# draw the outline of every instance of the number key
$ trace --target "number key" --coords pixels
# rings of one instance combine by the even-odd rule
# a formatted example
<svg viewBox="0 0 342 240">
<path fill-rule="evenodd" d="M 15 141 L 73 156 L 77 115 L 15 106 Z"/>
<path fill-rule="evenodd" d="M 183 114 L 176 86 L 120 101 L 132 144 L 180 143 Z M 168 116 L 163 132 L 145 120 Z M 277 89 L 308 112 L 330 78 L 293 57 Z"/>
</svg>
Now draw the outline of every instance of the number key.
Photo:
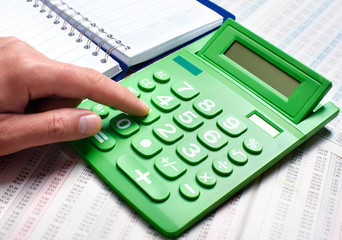
<svg viewBox="0 0 342 240">
<path fill-rule="evenodd" d="M 218 131 L 218 130 L 210 128 L 208 128 L 201 130 L 198 134 L 198 138 L 201 143 L 208 148 L 212 150 L 218 150 L 220 149 L 228 143 L 228 140 L 227 136 Z"/>
<path fill-rule="evenodd" d="M 126 114 L 122 113 L 111 119 L 110 124 L 111 128 L 119 135 L 122 137 L 128 137 L 134 134 L 139 131 L 140 128 L 138 124 L 134 121 L 132 117 Z"/>
<path fill-rule="evenodd" d="M 230 114 L 226 114 L 218 119 L 217 124 L 220 129 L 229 135 L 235 137 L 239 136 L 247 130 L 247 126 L 241 121 L 232 115 Z"/>
<path fill-rule="evenodd" d="M 197 111 L 202 115 L 205 117 L 210 118 L 212 118 L 216 116 L 223 111 L 222 107 L 221 107 L 212 100 L 210 99 L 205 99 L 201 98 L 201 99 L 196 100 L 193 105 L 193 106 L 195 109 Z"/>
<path fill-rule="evenodd" d="M 154 105 L 159 109 L 165 112 L 169 112 L 175 109 L 179 106 L 180 106 L 180 102 L 169 92 L 167 91 L 162 91 L 152 96 L 151 100 Z"/>
<path fill-rule="evenodd" d="M 153 133 L 161 140 L 165 143 L 169 144 L 173 143 L 177 141 L 183 137 L 183 133 L 177 127 L 172 124 L 168 123 L 158 122 L 153 128 Z"/>
<path fill-rule="evenodd" d="M 186 81 L 178 81 L 173 84 L 171 89 L 175 95 L 184 100 L 189 100 L 193 98 L 199 94 L 199 91 L 191 85 Z"/>
<path fill-rule="evenodd" d="M 183 128 L 190 131 L 194 130 L 203 124 L 203 122 L 202 118 L 197 115 L 197 114 L 190 110 L 186 111 L 183 110 L 176 112 L 173 117 L 176 123 Z"/>
<path fill-rule="evenodd" d="M 197 164 L 204 160 L 208 155 L 204 148 L 199 145 L 199 144 L 191 142 L 185 141 L 183 142 L 177 146 L 176 151 L 184 160 L 191 164 Z"/>
</svg>

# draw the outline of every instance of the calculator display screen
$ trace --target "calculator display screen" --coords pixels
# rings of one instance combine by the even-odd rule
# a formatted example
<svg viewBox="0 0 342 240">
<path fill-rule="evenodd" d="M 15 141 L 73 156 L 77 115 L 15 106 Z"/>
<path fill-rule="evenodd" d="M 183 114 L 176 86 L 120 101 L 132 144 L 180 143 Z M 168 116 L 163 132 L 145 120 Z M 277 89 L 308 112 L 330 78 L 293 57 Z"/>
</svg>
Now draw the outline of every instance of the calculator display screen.
<svg viewBox="0 0 342 240">
<path fill-rule="evenodd" d="M 234 41 L 233 43 L 224 54 L 226 56 L 233 61 L 251 73 L 270 86 L 286 97 L 289 98 L 294 91 L 299 85 L 301 83 L 277 67 L 237 41 Z"/>
</svg>

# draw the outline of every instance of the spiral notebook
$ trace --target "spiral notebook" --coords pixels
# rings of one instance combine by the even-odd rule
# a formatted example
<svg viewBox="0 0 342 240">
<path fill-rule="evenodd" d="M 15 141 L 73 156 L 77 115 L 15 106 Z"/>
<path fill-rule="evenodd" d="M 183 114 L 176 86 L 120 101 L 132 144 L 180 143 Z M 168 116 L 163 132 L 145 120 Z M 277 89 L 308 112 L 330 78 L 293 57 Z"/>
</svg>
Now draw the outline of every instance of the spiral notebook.
<svg viewBox="0 0 342 240">
<path fill-rule="evenodd" d="M 228 17 L 234 17 L 230 13 L 221 9 L 209 1 L 199 0 L 119 0 L 115 1 L 105 0 L 17 0 L 3 2 L 0 11 L 0 36 L 15 36 L 25 41 L 50 58 L 82 66 L 91 67 L 111 77 L 123 72 L 129 67 L 148 61 L 166 52 L 190 41 L 216 28 Z"/>
</svg>

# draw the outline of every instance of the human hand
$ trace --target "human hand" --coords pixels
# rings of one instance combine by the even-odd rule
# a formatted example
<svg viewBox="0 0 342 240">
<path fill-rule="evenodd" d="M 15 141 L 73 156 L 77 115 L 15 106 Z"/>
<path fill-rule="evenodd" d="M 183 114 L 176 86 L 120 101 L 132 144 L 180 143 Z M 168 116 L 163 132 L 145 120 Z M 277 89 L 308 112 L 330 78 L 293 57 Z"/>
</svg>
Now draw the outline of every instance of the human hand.
<svg viewBox="0 0 342 240">
<path fill-rule="evenodd" d="M 96 71 L 91 69 L 78 67 L 73 65 L 59 62 L 50 59 L 40 53 L 24 42 L 12 37 L 0 37 L 0 156 L 35 146 L 64 141 L 69 141 L 87 137 L 96 134 L 101 128 L 101 118 L 91 110 L 73 108 L 84 98 L 88 98 L 92 100 L 118 109 L 133 115 L 142 116 L 146 115 L 149 110 L 148 106 L 127 89 Z"/>
</svg>

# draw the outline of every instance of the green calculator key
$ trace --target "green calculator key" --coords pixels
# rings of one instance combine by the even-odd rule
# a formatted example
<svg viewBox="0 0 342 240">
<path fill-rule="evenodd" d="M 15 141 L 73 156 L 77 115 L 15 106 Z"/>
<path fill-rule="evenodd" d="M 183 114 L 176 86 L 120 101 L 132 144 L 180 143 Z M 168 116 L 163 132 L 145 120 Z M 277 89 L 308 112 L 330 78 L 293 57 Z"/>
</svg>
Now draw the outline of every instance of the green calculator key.
<svg viewBox="0 0 342 240">
<path fill-rule="evenodd" d="M 328 80 L 250 31 L 232 20 L 227 20 L 217 31 L 153 63 L 119 82 L 151 107 L 149 114 L 144 117 L 131 116 L 113 108 L 88 100 L 83 101 L 79 107 L 92 110 L 102 117 L 102 130 L 87 139 L 74 141 L 70 143 L 76 151 L 108 185 L 120 197 L 150 225 L 166 237 L 175 238 L 182 234 L 260 175 L 321 129 L 338 114 L 339 108 L 329 102 L 324 104 L 320 102 L 332 85 Z"/>
<path fill-rule="evenodd" d="M 99 115 L 102 119 L 107 117 L 109 114 L 109 109 L 108 107 L 101 104 L 94 104 L 91 109 L 93 111 Z"/>
</svg>

